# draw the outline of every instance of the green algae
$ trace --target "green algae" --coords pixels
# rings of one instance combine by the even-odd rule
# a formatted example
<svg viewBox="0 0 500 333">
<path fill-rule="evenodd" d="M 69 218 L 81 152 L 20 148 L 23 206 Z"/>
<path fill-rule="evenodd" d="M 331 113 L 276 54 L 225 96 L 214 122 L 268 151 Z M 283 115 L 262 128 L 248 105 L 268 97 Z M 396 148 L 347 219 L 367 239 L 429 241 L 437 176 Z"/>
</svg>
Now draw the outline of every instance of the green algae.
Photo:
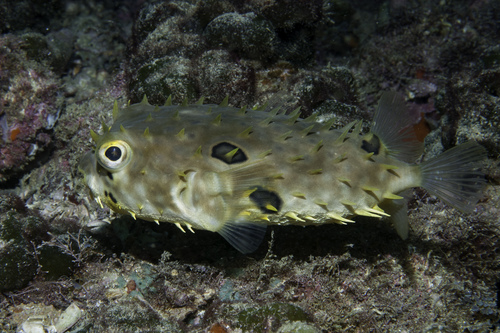
<svg viewBox="0 0 500 333">
<path fill-rule="evenodd" d="M 103 309 L 96 309 L 85 319 L 84 323 L 88 332 L 106 331 L 111 332 L 147 332 L 151 333 L 170 332 L 183 332 L 178 324 L 163 318 L 149 306 L 144 302 L 136 298 L 121 300 Z"/>
<path fill-rule="evenodd" d="M 299 321 L 304 322 L 309 321 L 309 316 L 304 310 L 297 306 L 287 303 L 272 303 L 260 307 L 247 309 L 240 312 L 236 317 L 241 329 L 245 331 L 262 332 L 267 332 L 269 328 L 266 325 L 269 318 L 273 318 L 274 324 L 273 326 L 279 327 L 283 323 L 290 321 Z"/>
<path fill-rule="evenodd" d="M 73 261 L 74 258 L 67 254 L 63 252 L 60 248 L 53 246 L 46 246 L 41 246 L 38 250 L 38 255 L 39 263 L 46 279 L 51 280 L 56 280 L 61 277 L 66 276 L 70 276 L 75 265 Z"/>
<path fill-rule="evenodd" d="M 33 231 L 40 220 L 34 217 L 22 218 L 12 213 L 8 213 L 4 219 L 0 218 L 0 291 L 5 291 L 22 288 L 33 279 L 37 272 L 38 266 L 34 245 L 25 239 L 25 235 Z"/>
<path fill-rule="evenodd" d="M 209 45 L 222 45 L 226 48 L 237 52 L 249 59 L 253 59 L 266 60 L 270 58 L 276 57 L 277 39 L 274 27 L 263 17 L 252 12 L 244 14 L 230 13 L 225 13 L 212 20 L 207 26 L 204 33 Z"/>
<path fill-rule="evenodd" d="M 142 99 L 145 94 L 148 98 L 149 102 L 155 104 L 163 104 L 170 95 L 174 95 L 172 99 L 182 101 L 184 97 L 191 101 L 197 97 L 195 84 L 185 69 L 190 67 L 187 60 L 179 57 L 165 57 L 148 63 L 142 66 L 137 70 L 136 77 L 130 84 L 129 89 L 135 93 L 131 96 L 133 101 Z"/>
<path fill-rule="evenodd" d="M 1 292 L 23 288 L 27 283 L 33 279 L 37 271 L 38 266 L 37 261 L 32 249 L 30 249 L 28 243 L 17 244 L 13 241 L 2 244 L 0 241 L 0 290 Z"/>
</svg>

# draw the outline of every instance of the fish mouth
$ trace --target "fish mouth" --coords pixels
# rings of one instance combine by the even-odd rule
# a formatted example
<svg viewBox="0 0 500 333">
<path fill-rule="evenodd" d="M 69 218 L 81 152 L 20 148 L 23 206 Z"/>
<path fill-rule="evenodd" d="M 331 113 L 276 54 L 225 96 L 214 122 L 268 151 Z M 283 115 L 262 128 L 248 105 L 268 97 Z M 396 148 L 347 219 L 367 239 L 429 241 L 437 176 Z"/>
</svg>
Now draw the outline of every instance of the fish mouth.
<svg viewBox="0 0 500 333">
<path fill-rule="evenodd" d="M 98 188 L 96 181 L 96 177 L 95 177 L 97 173 L 96 166 L 97 161 L 93 152 L 87 152 L 81 160 L 78 166 L 78 170 L 83 176 L 83 182 L 89 190 L 92 197 L 95 197 L 97 193 L 96 189 Z"/>
<path fill-rule="evenodd" d="M 87 152 L 81 160 L 78 166 L 78 170 L 84 177 L 85 183 L 86 181 L 88 176 L 92 174 L 95 169 L 95 165 L 96 161 L 94 154 L 91 152 Z"/>
</svg>

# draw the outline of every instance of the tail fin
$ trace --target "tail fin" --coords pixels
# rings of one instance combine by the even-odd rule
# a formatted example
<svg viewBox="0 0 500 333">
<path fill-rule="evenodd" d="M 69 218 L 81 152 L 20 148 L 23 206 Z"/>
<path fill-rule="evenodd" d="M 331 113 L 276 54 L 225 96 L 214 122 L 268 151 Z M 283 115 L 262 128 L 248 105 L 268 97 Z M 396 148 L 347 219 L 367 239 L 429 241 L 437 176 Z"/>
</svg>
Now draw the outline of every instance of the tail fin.
<svg viewBox="0 0 500 333">
<path fill-rule="evenodd" d="M 481 196 L 481 192 L 486 182 L 484 174 L 475 168 L 474 163 L 486 158 L 486 151 L 482 146 L 473 141 L 470 141 L 453 148 L 434 158 L 421 164 L 422 180 L 422 187 L 448 204 L 463 212 L 469 212 L 473 210 L 477 202 Z"/>
</svg>

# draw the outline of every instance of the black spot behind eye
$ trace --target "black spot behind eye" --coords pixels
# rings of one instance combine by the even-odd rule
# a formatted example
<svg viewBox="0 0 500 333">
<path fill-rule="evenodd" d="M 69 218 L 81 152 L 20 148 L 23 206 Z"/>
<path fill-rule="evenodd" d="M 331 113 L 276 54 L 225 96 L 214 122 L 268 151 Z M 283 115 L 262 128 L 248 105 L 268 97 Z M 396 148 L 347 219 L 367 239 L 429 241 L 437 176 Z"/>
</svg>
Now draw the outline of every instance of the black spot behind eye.
<svg viewBox="0 0 500 333">
<path fill-rule="evenodd" d="M 108 171 L 107 173 L 107 177 L 111 180 L 113 180 L 113 176 L 111 172 Z"/>
<path fill-rule="evenodd" d="M 377 135 L 373 134 L 373 136 L 368 140 L 363 140 L 362 143 L 361 148 L 367 152 L 370 153 L 374 153 L 374 155 L 378 155 L 379 153 L 380 148 L 381 144 L 380 140 Z"/>
<path fill-rule="evenodd" d="M 110 198 L 112 202 L 116 204 L 117 202 L 116 198 L 115 198 L 111 192 L 109 192 L 109 198 Z"/>
<path fill-rule="evenodd" d="M 105 196 L 110 198 L 110 199 L 113 203 L 117 204 L 117 200 L 116 199 L 111 192 L 109 192 L 105 190 L 104 193 Z"/>
<path fill-rule="evenodd" d="M 244 162 L 248 159 L 245 153 L 238 147 L 230 143 L 226 142 L 221 142 L 213 147 L 212 150 L 211 156 L 220 160 L 228 164 L 232 164 Z"/>
<path fill-rule="evenodd" d="M 112 161 L 116 161 L 120 159 L 122 155 L 121 149 L 119 147 L 115 146 L 111 146 L 105 150 L 105 155 L 108 159 Z"/>
<path fill-rule="evenodd" d="M 258 207 L 262 213 L 276 213 L 280 210 L 282 205 L 282 201 L 280 197 L 274 192 L 260 188 L 251 193 L 249 197 Z M 276 210 L 271 209 L 273 206 Z"/>
</svg>

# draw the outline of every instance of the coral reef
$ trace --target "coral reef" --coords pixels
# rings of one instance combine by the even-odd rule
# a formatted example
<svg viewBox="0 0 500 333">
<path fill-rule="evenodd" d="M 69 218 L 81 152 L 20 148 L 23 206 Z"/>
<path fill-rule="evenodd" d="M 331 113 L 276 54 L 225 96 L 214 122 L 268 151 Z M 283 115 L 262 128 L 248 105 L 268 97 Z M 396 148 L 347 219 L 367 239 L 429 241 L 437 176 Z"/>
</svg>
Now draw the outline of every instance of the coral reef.
<svg viewBox="0 0 500 333">
<path fill-rule="evenodd" d="M 53 140 L 51 132 L 62 106 L 62 100 L 56 96 L 60 80 L 48 66 L 42 64 L 45 59 L 39 61 L 31 59 L 38 58 L 39 53 L 37 51 L 44 47 L 48 47 L 44 37 L 36 34 L 26 34 L 19 37 L 10 35 L 2 36 L 0 40 L 0 71 L 2 75 L 1 86 L 2 96 L 1 101 L 2 143 L 0 147 L 1 156 L 0 165 L 0 181 L 5 181 L 14 176 L 18 176 L 29 164 L 35 161 L 35 157 L 40 158 L 40 153 L 48 150 Z M 56 61 L 57 55 L 50 60 Z"/>
<path fill-rule="evenodd" d="M 128 90 L 131 102 L 139 102 L 145 94 L 151 103 L 162 104 L 172 94 L 173 101 L 180 102 L 185 98 L 194 101 L 201 95 L 205 97 L 207 102 L 217 102 L 228 96 L 231 103 L 238 106 L 250 104 L 263 103 L 278 93 L 282 100 L 288 100 L 290 109 L 301 105 L 306 115 L 323 102 L 335 101 L 339 104 L 357 105 L 356 89 L 350 74 L 338 75 L 326 72 L 332 67 L 312 68 L 314 58 L 313 37 L 322 16 L 322 1 L 250 1 L 243 3 L 236 1 L 211 1 L 201 2 L 179 1 L 165 3 L 153 2 L 143 8 L 135 24 L 127 69 Z"/>
<path fill-rule="evenodd" d="M 32 332 L 57 327 L 64 332 L 163 332 L 361 332 L 365 331 L 482 332 L 500 330 L 499 297 L 500 184 L 498 115 L 500 108 L 500 9 L 498 1 L 360 0 L 336 0 L 316 1 L 263 0 L 81 1 L 49 1 L 42 9 L 36 1 L 0 1 L 0 135 L 0 332 Z M 102 122 L 110 124 L 113 100 L 122 106 L 147 94 L 151 103 L 163 103 L 170 94 L 175 102 L 205 96 L 207 102 L 219 102 L 228 94 L 231 105 L 282 104 L 288 109 L 302 106 L 304 115 L 318 114 L 320 121 L 334 117 L 338 126 L 363 117 L 368 122 L 381 90 L 396 90 L 406 94 L 412 118 L 428 148 L 426 159 L 464 140 L 475 139 L 487 148 L 490 159 L 482 164 L 489 184 L 473 214 L 465 215 L 455 211 L 420 189 L 409 193 L 410 238 L 403 241 L 385 221 L 362 219 L 349 226 L 293 227 L 271 227 L 266 244 L 250 256 L 238 254 L 215 233 L 182 234 L 175 226 L 141 221 L 114 215 L 89 199 L 77 171 L 78 160 L 92 147 L 88 129 L 98 131 Z"/>
</svg>

